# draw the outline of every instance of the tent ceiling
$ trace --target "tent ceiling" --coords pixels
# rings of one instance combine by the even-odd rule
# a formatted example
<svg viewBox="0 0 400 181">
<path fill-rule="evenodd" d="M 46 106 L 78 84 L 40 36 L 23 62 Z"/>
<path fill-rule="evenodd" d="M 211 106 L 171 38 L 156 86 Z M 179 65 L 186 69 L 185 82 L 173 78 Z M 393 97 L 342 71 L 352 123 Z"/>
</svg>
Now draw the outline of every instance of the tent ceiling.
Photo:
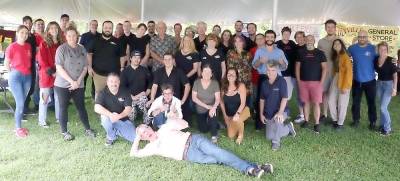
<svg viewBox="0 0 400 181">
<path fill-rule="evenodd" d="M 278 0 L 278 23 L 319 23 L 328 18 L 333 18 L 340 21 L 358 24 L 372 24 L 379 25 L 400 26 L 400 0 L 293 0 Z M 122 21 L 128 19 L 135 22 L 139 22 L 141 14 L 141 0 L 34 0 L 30 1 L 22 0 L 0 0 L 0 24 L 18 24 L 23 16 L 28 14 L 35 18 L 43 18 L 47 20 L 58 20 L 62 13 L 68 13 L 74 21 L 87 21 L 90 19 L 95 18 L 101 21 L 107 19 L 115 21 Z M 224 0 L 144 0 L 145 4 L 144 9 L 144 20 L 163 20 L 170 23 L 181 22 L 195 22 L 202 20 L 212 23 L 231 23 L 238 19 L 248 22 L 250 21 L 259 22 L 270 22 L 272 18 L 272 14 L 273 0 L 234 0 L 230 1 Z"/>
</svg>

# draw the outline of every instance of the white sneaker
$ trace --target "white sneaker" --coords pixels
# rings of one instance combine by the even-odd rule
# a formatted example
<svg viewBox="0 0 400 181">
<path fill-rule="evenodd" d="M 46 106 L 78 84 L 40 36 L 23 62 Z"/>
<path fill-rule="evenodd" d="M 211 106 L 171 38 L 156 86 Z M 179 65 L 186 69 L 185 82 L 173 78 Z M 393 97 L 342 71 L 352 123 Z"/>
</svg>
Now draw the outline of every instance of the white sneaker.
<svg viewBox="0 0 400 181">
<path fill-rule="evenodd" d="M 39 122 L 38 125 L 43 128 L 49 128 L 49 127 L 46 122 Z"/>
<path fill-rule="evenodd" d="M 298 124 L 304 122 L 305 121 L 304 116 L 305 115 L 298 115 L 294 120 L 294 122 Z"/>
</svg>

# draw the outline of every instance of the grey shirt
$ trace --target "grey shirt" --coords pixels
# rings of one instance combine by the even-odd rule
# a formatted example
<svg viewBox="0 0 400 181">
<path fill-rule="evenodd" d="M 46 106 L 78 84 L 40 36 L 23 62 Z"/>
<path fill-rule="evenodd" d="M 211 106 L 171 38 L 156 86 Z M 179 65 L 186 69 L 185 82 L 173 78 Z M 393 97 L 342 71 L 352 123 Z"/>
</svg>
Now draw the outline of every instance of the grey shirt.
<svg viewBox="0 0 400 181">
<path fill-rule="evenodd" d="M 83 46 L 78 44 L 76 48 L 74 48 L 70 47 L 66 42 L 58 47 L 57 52 L 56 50 L 55 61 L 56 65 L 58 65 L 62 66 L 69 76 L 74 80 L 78 80 L 79 77 L 86 66 L 88 65 L 87 60 L 87 53 L 84 47 Z M 58 87 L 64 88 L 68 88 L 71 84 L 57 73 L 54 85 Z M 83 88 L 84 86 L 84 81 L 81 81 L 79 87 L 79 88 Z"/>
<path fill-rule="evenodd" d="M 205 90 L 203 87 L 200 79 L 198 79 L 194 82 L 193 87 L 193 91 L 197 92 L 197 98 L 204 103 L 208 105 L 213 105 L 215 102 L 215 93 L 220 92 L 220 88 L 218 82 L 214 80 L 211 80 L 211 82 L 207 88 Z M 203 107 L 196 104 L 196 109 L 198 113 L 206 113 L 208 110 Z"/>
</svg>

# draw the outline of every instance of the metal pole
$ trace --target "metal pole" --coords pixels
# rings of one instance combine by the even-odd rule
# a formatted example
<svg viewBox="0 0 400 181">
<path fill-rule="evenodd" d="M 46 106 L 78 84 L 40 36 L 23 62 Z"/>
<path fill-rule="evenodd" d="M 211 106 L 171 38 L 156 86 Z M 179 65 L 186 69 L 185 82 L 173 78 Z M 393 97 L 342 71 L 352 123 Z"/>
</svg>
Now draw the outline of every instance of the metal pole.
<svg viewBox="0 0 400 181">
<path fill-rule="evenodd" d="M 278 4 L 278 0 L 273 0 L 273 7 L 272 22 L 272 30 L 277 31 L 277 18 Z"/>
<path fill-rule="evenodd" d="M 144 22 L 144 0 L 141 0 L 141 17 L 140 18 L 141 22 Z"/>
</svg>

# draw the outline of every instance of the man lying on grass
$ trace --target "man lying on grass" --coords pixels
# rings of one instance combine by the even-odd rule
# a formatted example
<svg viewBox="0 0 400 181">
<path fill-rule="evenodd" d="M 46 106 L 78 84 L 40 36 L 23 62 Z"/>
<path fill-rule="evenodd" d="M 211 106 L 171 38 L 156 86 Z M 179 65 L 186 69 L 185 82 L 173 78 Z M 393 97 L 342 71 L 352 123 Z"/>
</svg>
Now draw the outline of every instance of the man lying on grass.
<svg viewBox="0 0 400 181">
<path fill-rule="evenodd" d="M 267 163 L 263 165 L 257 165 L 246 161 L 239 158 L 234 154 L 219 147 L 200 134 L 192 134 L 189 132 L 183 132 L 182 130 L 188 127 L 188 123 L 182 119 L 168 119 L 166 123 L 162 125 L 158 131 L 156 132 L 150 127 L 144 124 L 139 125 L 136 130 L 136 136 L 130 152 L 130 156 L 137 157 L 143 157 L 155 155 L 171 158 L 177 160 L 185 160 L 191 162 L 206 164 L 223 164 L 234 168 L 248 175 L 260 178 L 264 172 L 269 173 L 273 173 L 273 166 Z M 143 149 L 138 149 L 140 140 L 150 141 Z"/>
</svg>

